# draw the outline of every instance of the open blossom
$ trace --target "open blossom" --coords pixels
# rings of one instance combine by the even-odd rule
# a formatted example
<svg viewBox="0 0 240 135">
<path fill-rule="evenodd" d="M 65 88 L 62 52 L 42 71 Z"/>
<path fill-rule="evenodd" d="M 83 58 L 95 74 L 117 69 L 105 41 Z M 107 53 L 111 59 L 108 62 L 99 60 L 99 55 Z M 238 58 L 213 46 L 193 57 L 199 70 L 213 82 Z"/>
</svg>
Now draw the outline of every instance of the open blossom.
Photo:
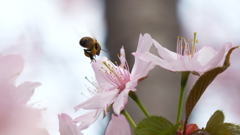
<svg viewBox="0 0 240 135">
<path fill-rule="evenodd" d="M 15 86 L 15 79 L 19 76 L 23 69 L 24 62 L 20 56 L 16 55 L 9 55 L 5 56 L 0 56 L 0 112 L 0 134 L 3 135 L 48 135 L 46 130 L 38 128 L 38 125 L 40 121 L 40 110 L 33 108 L 26 104 L 35 91 L 33 90 L 41 84 L 39 83 L 29 82 L 25 82 L 19 85 L 20 86 Z"/>
<path fill-rule="evenodd" d="M 80 104 L 75 107 L 75 110 L 83 109 L 87 110 L 91 110 L 91 111 L 77 118 L 73 121 L 81 123 L 79 127 L 81 130 L 86 128 L 94 122 L 98 117 L 103 110 L 107 115 L 108 109 L 112 104 L 114 114 L 119 115 L 122 109 L 123 110 L 128 100 L 128 95 L 129 91 L 136 91 L 136 87 L 139 81 L 146 77 L 149 71 L 155 67 L 151 62 L 146 62 L 139 59 L 135 58 L 135 62 L 132 70 L 130 74 L 127 62 L 126 63 L 125 52 L 122 47 L 119 57 L 120 61 L 120 65 L 116 65 L 109 60 L 109 59 L 105 57 L 96 61 L 92 63 L 93 70 L 94 70 L 97 82 L 99 86 L 96 87 L 97 89 L 93 97 Z M 143 53 L 149 50 L 152 43 L 152 39 L 149 34 L 145 34 L 144 36 L 140 35 L 137 51 L 135 52 Z"/>
<path fill-rule="evenodd" d="M 197 43 L 196 37 L 196 33 L 194 33 L 194 39 L 191 40 L 192 43 L 190 43 L 183 38 L 178 37 L 177 48 L 177 53 L 171 51 L 167 49 L 160 45 L 157 41 L 153 39 L 153 43 L 157 49 L 160 57 L 157 56 L 149 52 L 141 53 L 136 53 L 135 56 L 139 58 L 148 62 L 153 62 L 153 63 L 171 71 L 194 71 L 199 73 L 203 73 L 213 68 L 220 66 L 221 63 L 225 57 L 226 51 L 227 53 L 231 47 L 232 49 L 232 44 L 230 43 L 226 43 L 222 46 L 221 50 L 217 52 L 214 49 L 207 45 L 198 50 L 196 45 Z"/>
</svg>

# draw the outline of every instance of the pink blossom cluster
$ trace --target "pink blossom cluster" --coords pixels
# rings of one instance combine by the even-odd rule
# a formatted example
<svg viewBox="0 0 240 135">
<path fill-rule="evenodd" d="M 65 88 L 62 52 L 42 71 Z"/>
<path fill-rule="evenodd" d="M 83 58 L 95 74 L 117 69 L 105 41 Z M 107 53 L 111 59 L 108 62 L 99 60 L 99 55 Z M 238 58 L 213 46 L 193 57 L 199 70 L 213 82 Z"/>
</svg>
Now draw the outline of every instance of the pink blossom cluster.
<svg viewBox="0 0 240 135">
<path fill-rule="evenodd" d="M 132 69 L 130 70 L 127 64 L 124 47 L 121 48 L 119 57 L 120 63 L 119 65 L 110 61 L 106 56 L 91 63 L 96 79 L 97 83 L 94 83 L 95 90 L 89 90 L 90 94 L 92 97 L 74 107 L 75 111 L 88 110 L 88 112 L 78 117 L 73 119 L 68 115 L 63 113 L 58 115 L 59 123 L 59 131 L 61 135 L 83 135 L 82 130 L 84 130 L 94 123 L 101 114 L 107 115 L 112 110 L 112 116 L 104 135 L 131 135 L 131 130 L 128 122 L 123 112 L 125 107 L 128 102 L 128 97 L 130 92 L 136 93 L 138 83 L 148 77 L 148 74 L 156 65 L 174 72 L 179 72 L 188 71 L 199 75 L 214 68 L 222 65 L 226 54 L 232 47 L 232 43 L 225 43 L 219 51 L 215 51 L 214 49 L 207 45 L 199 49 L 196 45 L 198 41 L 194 38 L 191 43 L 182 38 L 178 37 L 176 53 L 169 50 L 161 45 L 148 34 L 140 35 L 140 36 L 136 52 L 132 53 L 135 57 L 135 61 Z M 22 58 L 18 55 L 9 55 L 5 56 L 0 56 L 0 116 L 0 135 L 48 135 L 47 131 L 39 127 L 39 123 L 41 119 L 41 110 L 35 108 L 27 104 L 27 103 L 33 94 L 36 87 L 40 86 L 40 83 L 34 82 L 24 82 L 17 86 L 16 85 L 16 80 L 23 70 L 24 62 Z M 194 124 L 190 124 L 187 128 L 187 133 L 191 133 L 199 128 Z M 150 51 L 151 46 L 157 49 L 159 56 L 154 55 Z M 183 130 L 178 130 L 177 134 L 183 134 Z"/>
<path fill-rule="evenodd" d="M 48 135 L 47 131 L 39 127 L 39 123 L 41 119 L 41 110 L 35 108 L 26 104 L 34 93 L 34 89 L 40 85 L 40 83 L 34 82 L 26 82 L 19 84 L 21 85 L 16 86 L 16 78 L 20 75 L 22 71 L 24 66 L 24 62 L 22 58 L 18 55 L 8 55 L 4 56 L 0 56 L 0 93 L 0 134 L 3 135 Z"/>
<path fill-rule="evenodd" d="M 214 50 L 214 49 L 207 45 L 200 49 L 196 48 L 197 40 L 193 39 L 191 44 L 183 38 L 179 38 L 177 44 L 177 49 L 176 53 L 169 50 L 161 45 L 148 34 L 140 35 L 137 50 L 133 54 L 135 58 L 134 66 L 130 72 L 126 59 L 123 46 L 120 51 L 119 59 L 121 63 L 117 65 L 112 62 L 106 57 L 97 60 L 91 63 L 94 71 L 97 82 L 96 90 L 91 92 L 92 97 L 73 108 L 77 111 L 81 109 L 88 110 L 90 111 L 72 120 L 72 118 L 66 114 L 59 115 L 60 131 L 61 135 L 82 135 L 81 131 L 88 128 L 93 123 L 94 123 L 102 112 L 106 115 L 112 108 L 113 112 L 112 117 L 106 130 L 105 135 L 130 135 L 131 131 L 127 121 L 121 112 L 125 107 L 128 101 L 129 91 L 136 92 L 136 88 L 139 82 L 147 77 L 150 70 L 151 70 L 157 65 L 168 70 L 176 72 L 189 71 L 199 75 L 209 70 L 221 65 L 226 54 L 233 45 L 230 43 L 225 43 L 219 52 Z M 159 56 L 153 54 L 149 51 L 152 46 L 157 49 Z M 76 125 L 77 122 L 80 125 Z"/>
</svg>

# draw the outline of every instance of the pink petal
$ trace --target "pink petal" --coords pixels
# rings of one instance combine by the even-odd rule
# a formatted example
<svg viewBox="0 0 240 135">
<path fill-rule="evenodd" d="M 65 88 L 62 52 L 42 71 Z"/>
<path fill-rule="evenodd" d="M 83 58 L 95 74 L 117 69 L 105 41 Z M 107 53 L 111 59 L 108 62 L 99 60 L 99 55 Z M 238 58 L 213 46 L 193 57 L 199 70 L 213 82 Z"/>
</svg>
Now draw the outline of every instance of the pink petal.
<svg viewBox="0 0 240 135">
<path fill-rule="evenodd" d="M 209 46 L 207 45 L 203 47 L 197 52 L 196 56 L 197 54 L 197 59 L 201 64 L 203 66 L 207 64 L 216 54 L 217 52 L 212 48 Z"/>
<path fill-rule="evenodd" d="M 126 119 L 124 115 L 115 116 L 113 113 L 112 116 L 111 121 L 110 121 L 105 133 L 105 135 L 131 135 L 131 130 L 129 124 Z"/>
<path fill-rule="evenodd" d="M 198 62 L 196 57 L 190 58 L 192 57 L 186 56 L 184 56 L 182 60 L 182 61 L 184 65 L 184 69 L 182 70 L 177 70 L 180 71 L 191 71 L 204 72 L 204 70 L 200 63 Z"/>
<path fill-rule="evenodd" d="M 59 129 L 60 135 L 83 135 L 80 131 L 80 130 L 75 123 L 72 122 L 72 118 L 68 115 L 63 113 L 58 115 L 59 123 Z"/>
<path fill-rule="evenodd" d="M 213 68 L 220 66 L 220 62 L 224 60 L 225 56 L 226 53 L 228 52 L 231 47 L 232 49 L 232 44 L 228 42 L 226 43 L 225 43 L 221 49 L 212 59 L 212 60 L 209 61 L 205 66 L 205 71 L 207 71 Z"/>
<path fill-rule="evenodd" d="M 34 89 L 42 84 L 35 82 L 36 83 L 30 82 L 25 82 L 23 83 L 17 87 L 17 92 L 16 90 L 17 94 L 17 98 L 18 102 L 25 104 L 26 104 L 33 94 L 34 93 Z"/>
<path fill-rule="evenodd" d="M 103 63 L 103 62 L 107 62 L 105 63 L 108 64 L 112 65 L 117 68 L 119 67 L 115 66 L 114 65 L 107 57 L 105 57 L 101 59 L 96 60 L 98 61 L 96 62 L 92 62 L 92 67 L 95 73 L 95 76 L 97 80 L 98 84 L 102 89 L 107 90 L 111 90 L 116 88 L 116 84 L 113 83 L 112 80 L 109 80 L 109 74 L 105 73 L 106 72 L 102 70 L 105 70 L 109 72 L 109 68 L 108 70 L 107 68 Z"/>
<path fill-rule="evenodd" d="M 198 62 L 196 58 L 191 58 L 188 56 L 184 56 L 183 58 L 170 61 L 166 61 L 157 56 L 152 54 L 148 52 L 141 54 L 134 54 L 135 56 L 136 57 L 142 60 L 151 62 L 156 65 L 158 65 L 162 67 L 171 71 L 196 71 L 203 72 L 203 68 L 199 62 Z"/>
<path fill-rule="evenodd" d="M 138 58 L 142 60 L 147 62 L 151 62 L 156 65 L 158 65 L 164 68 L 170 67 L 169 66 L 169 62 L 164 60 L 157 56 L 151 53 L 147 52 L 141 54 L 139 53 L 134 53 L 133 55 Z"/>
<path fill-rule="evenodd" d="M 120 113 L 124 108 L 128 101 L 128 94 L 131 89 L 125 89 L 122 91 L 121 92 L 118 96 L 113 105 L 114 114 L 115 112 L 118 116 Z"/>
<path fill-rule="evenodd" d="M 119 59 L 121 64 L 119 65 L 123 67 L 124 67 L 126 63 L 126 59 L 124 47 L 122 45 L 122 48 L 120 50 L 120 54 Z"/>
<path fill-rule="evenodd" d="M 79 127 L 80 130 L 86 129 L 87 128 L 93 123 L 96 121 L 102 111 L 101 109 L 97 109 L 93 111 L 90 111 L 90 112 L 83 114 L 85 115 L 78 116 L 80 117 L 75 118 L 73 122 L 77 123 L 81 123 Z"/>
<path fill-rule="evenodd" d="M 153 39 L 153 42 L 158 51 L 158 53 L 162 58 L 163 59 L 167 61 L 172 61 L 177 59 L 177 54 L 176 53 L 171 51 L 166 48 L 165 48 L 159 44 L 156 40 Z"/>
<path fill-rule="evenodd" d="M 204 72 L 204 68 L 201 65 L 197 60 L 197 57 L 194 57 L 192 58 L 188 56 L 184 56 L 184 57 L 178 60 L 173 61 L 169 62 L 169 65 L 165 67 L 163 67 L 172 71 L 189 71 Z"/>
<path fill-rule="evenodd" d="M 155 64 L 154 63 L 150 61 L 151 62 L 146 62 L 139 59 L 135 61 L 134 66 L 130 75 L 130 78 L 131 82 L 133 80 L 137 80 L 137 81 L 142 78 L 144 77 L 148 77 L 147 76 L 150 70 L 151 71 L 155 66 Z M 136 84 L 135 88 L 137 86 Z"/>
<path fill-rule="evenodd" d="M 136 56 L 135 57 L 135 61 L 131 72 L 130 79 L 131 80 L 137 80 L 139 79 L 147 76 L 149 71 L 153 69 L 156 66 L 150 61 L 144 61 L 140 59 Z M 152 45 L 152 39 L 150 35 L 148 34 L 144 34 L 143 38 L 140 34 L 140 36 L 138 46 L 136 53 L 133 53 L 133 55 L 141 53 L 144 53 L 150 50 L 150 48 Z"/>
<path fill-rule="evenodd" d="M 3 83 L 6 83 L 6 81 L 9 83 L 14 83 L 15 79 L 19 76 L 23 69 L 24 63 L 23 59 L 18 55 L 8 55 L 4 56 L 0 56 L 0 85 Z"/>
<path fill-rule="evenodd" d="M 140 33 L 138 44 L 137 51 L 135 52 L 140 53 L 148 52 L 150 49 L 153 43 L 152 44 L 152 39 L 150 35 L 150 34 L 147 33 L 142 36 Z"/>
<path fill-rule="evenodd" d="M 105 110 L 108 106 L 108 105 L 112 104 L 115 100 L 116 96 L 117 97 L 119 91 L 120 90 L 117 89 L 113 90 L 106 92 L 98 94 L 91 98 L 83 102 L 75 107 L 74 108 L 76 111 L 80 109 L 80 108 L 85 109 L 100 109 Z"/>
<path fill-rule="evenodd" d="M 137 87 L 139 80 L 140 79 L 142 78 L 136 78 L 138 79 L 134 79 L 130 81 L 127 83 L 126 82 L 125 89 L 130 89 L 132 91 L 136 91 L 136 87 Z"/>
</svg>

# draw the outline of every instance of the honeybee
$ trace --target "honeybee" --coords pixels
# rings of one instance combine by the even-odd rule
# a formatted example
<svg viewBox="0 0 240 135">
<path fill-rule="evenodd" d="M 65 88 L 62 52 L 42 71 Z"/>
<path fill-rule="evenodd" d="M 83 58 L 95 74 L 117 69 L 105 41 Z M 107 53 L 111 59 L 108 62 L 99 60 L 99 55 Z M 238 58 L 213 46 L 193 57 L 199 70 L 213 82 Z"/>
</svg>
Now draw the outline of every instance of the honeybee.
<svg viewBox="0 0 240 135">
<path fill-rule="evenodd" d="M 96 39 L 89 37 L 84 37 L 80 39 L 79 44 L 83 47 L 87 49 L 84 49 L 84 52 L 85 56 L 90 57 L 91 61 L 91 62 L 96 61 L 94 57 L 97 55 L 99 56 L 100 55 L 101 47 L 101 46 Z"/>
</svg>

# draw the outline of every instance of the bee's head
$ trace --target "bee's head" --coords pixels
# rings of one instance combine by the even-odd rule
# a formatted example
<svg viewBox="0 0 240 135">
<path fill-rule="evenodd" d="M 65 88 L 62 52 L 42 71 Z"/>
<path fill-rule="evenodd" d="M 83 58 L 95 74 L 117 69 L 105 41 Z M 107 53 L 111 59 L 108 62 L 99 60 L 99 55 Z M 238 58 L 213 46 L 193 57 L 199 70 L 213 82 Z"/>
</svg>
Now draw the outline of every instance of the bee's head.
<svg viewBox="0 0 240 135">
<path fill-rule="evenodd" d="M 92 39 L 89 37 L 84 37 L 80 39 L 79 44 L 83 47 L 87 47 L 88 43 L 89 43 L 89 39 Z"/>
</svg>

